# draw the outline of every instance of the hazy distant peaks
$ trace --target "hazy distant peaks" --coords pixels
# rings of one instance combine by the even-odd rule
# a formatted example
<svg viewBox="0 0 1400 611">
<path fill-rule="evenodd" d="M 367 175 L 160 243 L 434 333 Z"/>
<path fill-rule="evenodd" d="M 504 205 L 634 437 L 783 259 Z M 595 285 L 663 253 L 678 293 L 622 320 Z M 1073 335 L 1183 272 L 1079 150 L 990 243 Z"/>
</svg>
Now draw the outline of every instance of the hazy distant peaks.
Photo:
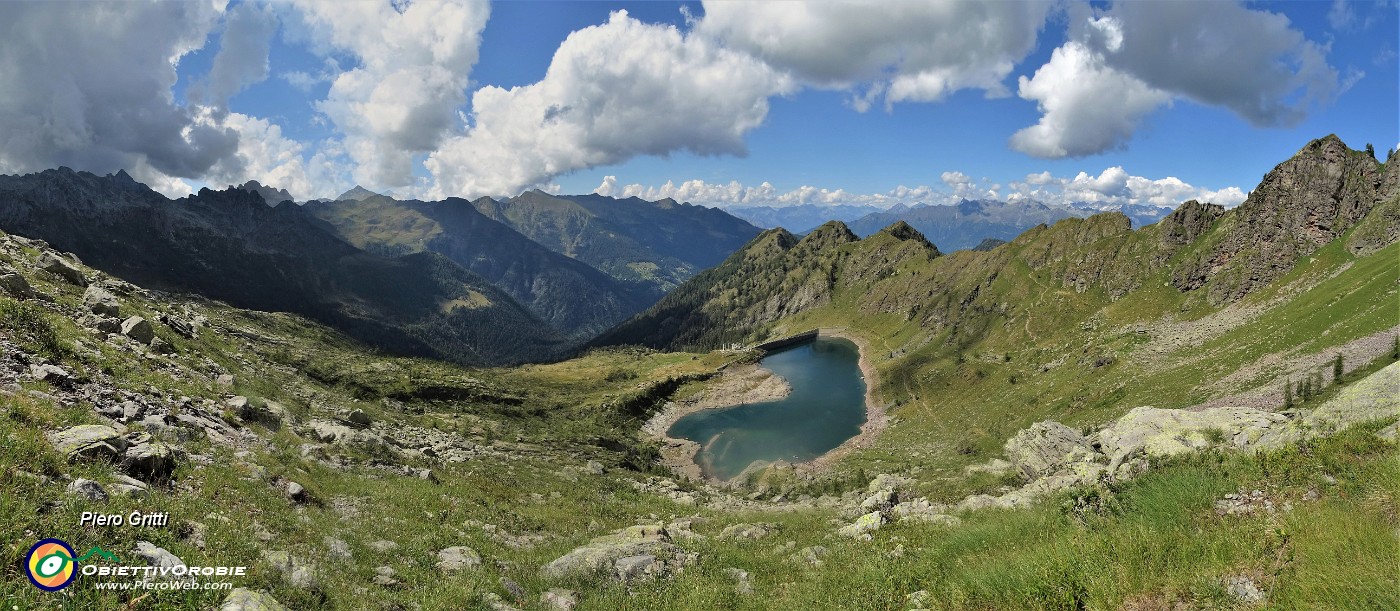
<svg viewBox="0 0 1400 611">
<path fill-rule="evenodd" d="M 349 200 L 362 201 L 371 197 L 375 197 L 382 194 L 373 192 L 357 184 L 356 186 L 338 196 L 335 201 Z"/>
</svg>

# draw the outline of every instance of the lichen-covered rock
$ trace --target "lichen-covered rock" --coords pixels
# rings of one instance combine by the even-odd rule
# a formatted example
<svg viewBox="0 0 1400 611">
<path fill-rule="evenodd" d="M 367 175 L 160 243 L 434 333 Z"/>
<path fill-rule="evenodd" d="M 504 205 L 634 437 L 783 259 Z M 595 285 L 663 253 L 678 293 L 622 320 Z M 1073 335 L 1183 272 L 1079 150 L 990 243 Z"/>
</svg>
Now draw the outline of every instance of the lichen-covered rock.
<svg viewBox="0 0 1400 611">
<path fill-rule="evenodd" d="M 437 553 L 438 558 L 437 567 L 444 572 L 455 572 L 477 568 L 481 565 L 481 558 L 479 554 L 470 548 L 463 546 L 456 546 L 442 549 Z"/>
<path fill-rule="evenodd" d="M 81 478 L 77 478 L 67 486 L 67 491 L 70 495 L 95 502 L 103 502 L 109 499 L 108 494 L 101 484 L 92 480 Z"/>
<path fill-rule="evenodd" d="M 1366 421 L 1400 416 L 1400 361 L 1390 365 L 1373 374 L 1342 387 L 1336 395 L 1303 417 L 1304 426 L 1312 430 L 1333 431 Z"/>
<path fill-rule="evenodd" d="M 286 607 L 282 605 L 271 595 L 265 592 L 249 590 L 245 588 L 236 588 L 230 592 L 216 611 L 287 611 Z"/>
<path fill-rule="evenodd" d="M 837 530 L 837 534 L 845 537 L 858 538 L 878 530 L 885 522 L 885 516 L 880 512 L 874 511 L 861 516 L 854 522 Z"/>
<path fill-rule="evenodd" d="M 64 454 L 71 460 L 81 458 L 116 459 L 126 450 L 127 443 L 114 428 L 103 425 L 81 425 L 50 434 L 49 439 L 57 451 Z"/>
<path fill-rule="evenodd" d="M 1048 420 L 1034 424 L 1019 432 L 1006 443 L 1004 448 L 1008 459 L 1023 475 L 1032 480 L 1064 470 L 1072 463 L 1093 461 L 1097 453 L 1088 440 L 1077 431 L 1055 421 Z"/>
<path fill-rule="evenodd" d="M 1276 445 L 1297 428 L 1286 415 L 1243 407 L 1221 407 L 1195 411 L 1164 409 L 1145 406 L 1136 408 L 1096 434 L 1102 449 L 1110 460 L 1110 469 L 1114 469 L 1138 452 L 1150 457 L 1168 456 L 1220 446 L 1226 448 L 1241 449 L 1256 445 Z"/>
<path fill-rule="evenodd" d="M 772 523 L 758 523 L 754 524 L 742 523 L 727 526 L 723 529 L 718 536 L 719 539 L 744 539 L 755 540 L 764 538 L 779 531 L 779 525 Z"/>
<path fill-rule="evenodd" d="M 626 575 L 635 575 L 638 569 L 653 577 L 666 576 L 693 562 L 694 558 L 672 543 L 669 536 L 663 527 L 659 524 L 628 527 L 596 539 L 541 567 L 541 575 L 547 579 L 561 579 L 577 577 L 604 576 L 619 580 L 627 579 Z M 643 557 L 652 557 L 652 562 L 642 563 Z M 619 566 L 618 561 L 630 559 Z"/>
</svg>

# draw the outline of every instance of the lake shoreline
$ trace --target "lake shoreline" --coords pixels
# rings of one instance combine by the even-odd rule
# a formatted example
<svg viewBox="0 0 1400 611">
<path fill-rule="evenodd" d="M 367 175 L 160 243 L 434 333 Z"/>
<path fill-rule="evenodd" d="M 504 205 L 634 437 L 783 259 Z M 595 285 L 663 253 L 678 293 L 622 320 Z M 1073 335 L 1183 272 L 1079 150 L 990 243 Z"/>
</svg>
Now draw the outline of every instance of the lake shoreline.
<svg viewBox="0 0 1400 611">
<path fill-rule="evenodd" d="M 675 422 L 689 414 L 708 409 L 722 409 L 785 398 L 792 389 L 782 377 L 757 364 L 730 366 L 708 382 L 698 395 L 679 401 L 670 401 L 642 427 L 643 435 L 662 444 L 661 463 L 681 477 L 723 486 L 742 477 L 742 473 L 730 481 L 704 475 L 696 459 L 702 445 L 693 441 L 671 437 L 666 433 Z M 810 460 L 791 464 L 798 471 L 812 473 L 828 470 L 833 464 L 854 450 L 868 447 L 888 425 L 888 417 L 879 398 L 877 373 L 870 359 L 870 346 L 866 340 L 841 328 L 820 328 L 818 336 L 845 339 L 857 345 L 858 365 L 865 383 L 865 420 L 858 433 L 831 450 Z"/>
<path fill-rule="evenodd" d="M 670 437 L 667 433 L 675 422 L 690 414 L 709 409 L 725 409 L 745 404 L 779 400 L 789 396 L 791 388 L 787 381 L 773 372 L 756 364 L 729 366 L 705 384 L 705 388 L 695 396 L 677 401 L 670 401 L 644 424 L 642 431 L 645 436 L 661 444 L 661 463 L 682 478 L 724 485 L 726 480 L 705 476 L 696 458 L 703 445 L 687 439 Z"/>
</svg>

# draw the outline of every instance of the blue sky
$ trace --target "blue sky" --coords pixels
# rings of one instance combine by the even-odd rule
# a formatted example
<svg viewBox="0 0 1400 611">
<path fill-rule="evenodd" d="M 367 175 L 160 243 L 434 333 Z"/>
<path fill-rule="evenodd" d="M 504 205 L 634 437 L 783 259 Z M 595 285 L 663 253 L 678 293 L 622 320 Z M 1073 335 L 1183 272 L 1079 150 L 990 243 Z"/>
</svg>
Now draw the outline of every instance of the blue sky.
<svg viewBox="0 0 1400 611">
<path fill-rule="evenodd" d="M 845 3 L 496 2 L 330 3 L 298 0 L 278 3 L 4 3 L 0 9 L 13 29 L 43 37 L 45 49 L 14 35 L 1 44 L 25 68 L 1 72 L 0 120 L 14 136 L 0 146 L 0 172 L 31 171 L 64 164 L 103 173 L 123 168 L 168 194 L 256 179 L 305 198 L 331 196 L 357 183 L 403 197 L 513 195 L 527 188 L 683 199 L 713 205 L 942 203 L 964 197 L 1173 205 L 1192 196 L 1236 205 L 1269 169 L 1313 138 L 1335 132 L 1356 149 L 1373 142 L 1380 157 L 1400 140 L 1400 84 L 1397 80 L 1397 5 L 1393 2 L 1025 2 L 882 3 L 879 10 Z M 151 138 L 131 136 L 133 121 Z M 59 48 L 53 40 L 85 40 Z"/>
</svg>

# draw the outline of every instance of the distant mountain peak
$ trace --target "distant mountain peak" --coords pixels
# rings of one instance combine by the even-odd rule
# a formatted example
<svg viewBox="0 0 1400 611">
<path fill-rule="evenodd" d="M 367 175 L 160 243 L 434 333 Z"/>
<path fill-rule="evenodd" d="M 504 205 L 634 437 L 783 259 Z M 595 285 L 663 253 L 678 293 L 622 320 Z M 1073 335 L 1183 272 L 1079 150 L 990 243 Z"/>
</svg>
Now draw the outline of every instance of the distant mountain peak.
<svg viewBox="0 0 1400 611">
<path fill-rule="evenodd" d="M 878 232 L 886 234 L 902 241 L 912 241 L 923 244 L 927 247 L 937 251 L 936 246 L 931 242 L 920 232 L 912 226 L 903 220 L 899 220 Z"/>
<path fill-rule="evenodd" d="M 371 191 L 357 184 L 356 186 L 340 195 L 336 199 L 337 201 L 348 200 L 362 201 L 371 197 L 381 196 L 381 194 Z"/>
<path fill-rule="evenodd" d="M 289 191 L 262 184 L 255 180 L 250 180 L 239 187 L 240 189 L 260 195 L 269 206 L 275 206 L 284 201 L 295 201 Z"/>
<path fill-rule="evenodd" d="M 120 183 L 134 184 L 137 182 L 123 169 L 119 169 L 114 175 L 110 175 L 113 180 Z"/>
</svg>

